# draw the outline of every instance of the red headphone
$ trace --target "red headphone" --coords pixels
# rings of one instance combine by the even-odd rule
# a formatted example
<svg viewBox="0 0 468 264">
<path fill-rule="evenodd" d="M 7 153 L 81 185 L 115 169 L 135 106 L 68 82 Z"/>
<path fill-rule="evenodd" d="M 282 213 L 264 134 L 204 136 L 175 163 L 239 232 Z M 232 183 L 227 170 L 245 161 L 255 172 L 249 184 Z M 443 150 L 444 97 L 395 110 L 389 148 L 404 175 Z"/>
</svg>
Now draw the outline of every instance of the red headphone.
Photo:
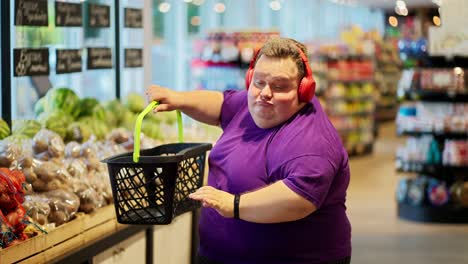
<svg viewBox="0 0 468 264">
<path fill-rule="evenodd" d="M 301 57 L 303 63 L 305 67 L 305 75 L 300 82 L 298 89 L 298 97 L 300 102 L 309 102 L 313 97 L 315 93 L 316 83 L 313 77 L 312 71 L 309 64 L 307 57 L 300 48 L 297 48 Z M 249 69 L 247 70 L 245 79 L 246 83 L 246 89 L 248 90 L 253 77 L 254 70 L 254 66 L 261 49 L 258 49 L 255 53 L 250 63 Z"/>
</svg>

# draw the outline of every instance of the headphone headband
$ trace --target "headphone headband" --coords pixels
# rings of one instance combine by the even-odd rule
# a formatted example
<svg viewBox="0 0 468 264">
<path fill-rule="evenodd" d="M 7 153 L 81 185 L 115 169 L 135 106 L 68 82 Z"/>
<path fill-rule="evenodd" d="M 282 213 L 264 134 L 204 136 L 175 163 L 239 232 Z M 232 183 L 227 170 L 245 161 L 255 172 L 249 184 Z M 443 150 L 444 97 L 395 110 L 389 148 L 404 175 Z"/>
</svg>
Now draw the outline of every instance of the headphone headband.
<svg viewBox="0 0 468 264">
<path fill-rule="evenodd" d="M 309 102 L 312 98 L 315 92 L 315 86 L 316 84 L 313 78 L 313 74 L 308 61 L 307 57 L 301 49 L 296 45 L 294 45 L 298 51 L 304 66 L 305 74 L 299 83 L 298 92 L 299 101 L 304 102 Z M 257 58 L 262 50 L 258 48 L 258 50 L 254 52 L 254 56 L 250 62 L 249 68 L 246 73 L 246 89 L 249 89 L 250 84 L 252 80 L 253 76 L 254 69 Z"/>
</svg>

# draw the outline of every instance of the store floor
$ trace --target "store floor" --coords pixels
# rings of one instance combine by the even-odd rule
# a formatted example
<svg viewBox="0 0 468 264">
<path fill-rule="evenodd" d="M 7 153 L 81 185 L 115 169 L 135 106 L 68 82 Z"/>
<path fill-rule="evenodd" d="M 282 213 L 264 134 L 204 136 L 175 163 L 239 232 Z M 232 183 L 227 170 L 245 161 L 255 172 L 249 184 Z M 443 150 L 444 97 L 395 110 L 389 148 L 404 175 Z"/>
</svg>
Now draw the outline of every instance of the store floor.
<svg viewBox="0 0 468 264">
<path fill-rule="evenodd" d="M 351 158 L 351 182 L 348 191 L 348 199 L 347 203 L 348 211 L 353 230 L 353 252 L 352 263 L 359 264 L 394 264 L 398 263 L 425 264 L 447 263 L 454 264 L 468 263 L 468 225 L 426 224 L 398 219 L 396 212 L 396 205 L 394 193 L 398 178 L 394 168 L 394 159 L 396 147 L 400 144 L 404 143 L 404 139 L 395 137 L 395 127 L 392 123 L 381 126 L 379 138 L 376 143 L 373 154 L 365 157 Z"/>
</svg>

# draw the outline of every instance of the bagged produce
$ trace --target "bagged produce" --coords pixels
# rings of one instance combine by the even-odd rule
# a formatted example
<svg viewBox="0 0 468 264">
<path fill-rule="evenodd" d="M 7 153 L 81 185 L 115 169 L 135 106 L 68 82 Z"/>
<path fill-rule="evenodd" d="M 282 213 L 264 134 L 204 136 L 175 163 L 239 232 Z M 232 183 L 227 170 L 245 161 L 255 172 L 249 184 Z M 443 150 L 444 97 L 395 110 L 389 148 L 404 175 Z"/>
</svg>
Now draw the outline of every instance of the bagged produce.
<svg viewBox="0 0 468 264">
<path fill-rule="evenodd" d="M 51 210 L 49 204 L 48 198 L 43 195 L 35 194 L 31 195 L 26 195 L 25 197 L 25 201 L 23 204 L 28 216 L 36 223 L 40 225 L 44 225 L 48 223 L 48 217 L 50 213 Z"/>
<path fill-rule="evenodd" d="M 84 179 L 75 179 L 73 186 L 74 193 L 78 196 L 80 201 L 79 210 L 86 213 L 90 213 L 99 208 L 107 204 L 107 202 L 102 194 L 97 192 L 97 190 L 93 188 L 89 182 Z"/>
<path fill-rule="evenodd" d="M 67 191 L 62 189 L 51 191 L 43 194 L 49 199 L 49 205 L 51 210 L 48 219 L 49 222 L 53 222 L 58 226 L 66 222 L 70 221 L 79 209 L 80 201 L 78 197 L 71 191 Z"/>
<path fill-rule="evenodd" d="M 79 158 L 81 154 L 81 145 L 77 142 L 72 141 L 72 142 L 67 143 L 65 147 L 65 158 Z"/>
<path fill-rule="evenodd" d="M 69 158 L 64 161 L 64 166 L 65 166 L 67 170 L 73 178 L 86 178 L 88 174 L 88 170 L 87 165 L 84 159 L 80 158 L 81 159 Z"/>
<path fill-rule="evenodd" d="M 0 168 L 0 209 L 5 212 L 10 210 L 14 210 L 16 208 L 21 205 L 24 200 L 24 193 L 22 190 L 22 185 L 24 182 L 24 176 L 21 171 L 12 171 L 6 168 Z"/>
<path fill-rule="evenodd" d="M 19 157 L 21 154 L 21 146 L 14 142 L 13 137 L 9 137 L 5 139 L 0 141 L 0 166 L 3 167 L 10 167 L 13 163 L 18 161 Z"/>
<path fill-rule="evenodd" d="M 41 129 L 34 137 L 32 142 L 34 154 L 39 155 L 39 159 L 45 158 L 43 160 L 49 160 L 46 158 L 54 157 L 59 158 L 64 156 L 65 145 L 62 139 L 58 134 L 46 129 Z M 44 152 L 48 152 L 45 155 Z"/>
<path fill-rule="evenodd" d="M 0 248 L 5 248 L 10 245 L 13 240 L 15 239 L 15 235 L 11 226 L 4 215 L 0 209 Z"/>
<path fill-rule="evenodd" d="M 33 166 L 34 172 L 37 176 L 37 179 L 31 183 L 33 187 L 34 191 L 40 192 L 56 190 L 60 189 L 64 189 L 68 190 L 71 189 L 70 180 L 71 180 L 71 176 L 67 170 L 63 165 L 61 160 L 54 159 L 49 161 L 43 161 L 35 160 Z"/>
<path fill-rule="evenodd" d="M 23 185 L 25 178 L 22 172 L 18 170 L 11 170 L 7 168 L 0 168 L 0 225 L 1 229 L 0 236 L 0 243 L 2 247 L 6 247 L 12 245 L 15 240 L 24 240 L 26 237 L 23 232 L 27 221 L 24 207 L 21 205 L 24 201 L 24 196 Z"/>
</svg>

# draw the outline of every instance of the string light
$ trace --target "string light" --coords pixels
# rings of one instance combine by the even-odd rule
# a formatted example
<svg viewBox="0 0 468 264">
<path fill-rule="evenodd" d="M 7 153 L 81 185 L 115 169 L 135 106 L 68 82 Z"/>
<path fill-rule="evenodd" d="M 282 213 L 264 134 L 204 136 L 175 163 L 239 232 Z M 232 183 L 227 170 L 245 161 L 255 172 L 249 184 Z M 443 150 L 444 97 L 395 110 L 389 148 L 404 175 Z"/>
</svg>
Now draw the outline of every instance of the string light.
<svg viewBox="0 0 468 264">
<path fill-rule="evenodd" d="M 159 4 L 158 8 L 160 12 L 165 13 L 169 12 L 169 11 L 171 7 L 171 5 L 167 2 L 163 2 Z"/>
<path fill-rule="evenodd" d="M 388 19 L 389 24 L 393 27 L 397 27 L 398 25 L 398 21 L 396 17 L 394 16 L 390 16 Z"/>
<path fill-rule="evenodd" d="M 408 14 L 408 10 L 406 4 L 403 0 L 398 0 L 397 2 L 396 0 L 395 12 L 399 15 L 403 16 L 407 16 Z"/>
<path fill-rule="evenodd" d="M 272 0 L 274 1 L 271 1 L 269 5 L 271 9 L 275 11 L 279 11 L 281 8 L 281 3 L 278 1 L 276 0 Z"/>
<path fill-rule="evenodd" d="M 204 0 L 194 0 L 192 1 L 193 3 L 194 4 L 198 6 L 202 5 L 204 2 Z"/>
<path fill-rule="evenodd" d="M 191 18 L 190 22 L 192 26 L 199 26 L 201 24 L 201 20 L 200 16 L 195 16 L 191 17 Z"/>
<path fill-rule="evenodd" d="M 223 3 L 216 3 L 214 7 L 215 8 L 213 8 L 216 13 L 221 13 L 225 12 L 226 7 L 225 6 Z"/>
</svg>

